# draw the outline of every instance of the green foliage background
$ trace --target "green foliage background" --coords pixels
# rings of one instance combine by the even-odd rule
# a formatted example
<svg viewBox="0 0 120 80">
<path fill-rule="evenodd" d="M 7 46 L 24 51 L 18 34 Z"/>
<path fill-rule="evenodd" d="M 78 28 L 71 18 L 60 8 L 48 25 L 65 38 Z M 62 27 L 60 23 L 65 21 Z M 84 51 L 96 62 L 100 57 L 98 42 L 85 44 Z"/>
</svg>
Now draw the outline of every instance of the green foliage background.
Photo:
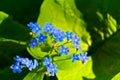
<svg viewBox="0 0 120 80">
<path fill-rule="evenodd" d="M 34 0 L 36 1 L 28 0 L 11 0 L 13 1 L 5 0 L 1 0 L 0 3 L 0 79 L 5 80 L 22 80 L 24 77 L 24 80 L 38 80 L 49 79 L 46 77 L 45 79 L 42 73 L 43 72 L 34 73 L 34 71 L 30 72 L 29 74 L 27 70 L 25 70 L 20 74 L 13 74 L 9 67 L 13 62 L 13 57 L 16 55 L 26 56 L 30 58 L 34 57 L 37 58 L 37 57 L 33 55 L 36 55 L 38 51 L 30 49 L 28 50 L 32 56 L 28 53 L 26 48 L 29 41 L 30 40 L 29 31 L 26 25 L 31 21 L 37 22 L 42 26 L 44 26 L 45 22 L 52 22 L 57 28 L 61 28 L 65 31 L 69 30 L 73 31 L 79 35 L 81 39 L 81 45 L 83 49 L 83 51 L 88 51 L 91 58 L 85 65 L 79 62 L 73 63 L 68 60 L 59 61 L 58 57 L 53 59 L 58 60 L 54 63 L 58 64 L 58 69 L 59 71 L 57 75 L 58 80 L 111 80 L 119 80 L 120 76 L 120 59 L 119 61 L 120 49 L 119 45 L 120 43 L 120 24 L 120 7 L 119 5 L 120 1 L 118 0 L 64 0 Z M 57 80 L 55 77 L 50 77 L 50 80 Z M 60 58 L 61 59 L 63 59 L 67 56 L 64 56 Z"/>
</svg>

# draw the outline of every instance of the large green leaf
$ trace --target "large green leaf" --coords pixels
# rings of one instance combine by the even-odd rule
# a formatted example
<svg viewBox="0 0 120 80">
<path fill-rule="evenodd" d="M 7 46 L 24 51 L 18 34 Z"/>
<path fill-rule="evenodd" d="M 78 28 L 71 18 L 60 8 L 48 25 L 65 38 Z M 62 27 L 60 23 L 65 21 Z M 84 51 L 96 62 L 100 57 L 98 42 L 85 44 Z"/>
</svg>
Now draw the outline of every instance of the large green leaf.
<svg viewBox="0 0 120 80">
<path fill-rule="evenodd" d="M 46 22 L 51 22 L 55 27 L 60 28 L 64 31 L 73 31 L 79 35 L 82 40 L 81 41 L 81 45 L 83 50 L 87 50 L 89 46 L 90 45 L 91 45 L 90 35 L 89 34 L 86 30 L 86 24 L 83 19 L 82 16 L 82 15 L 77 9 L 75 6 L 75 4 L 73 0 L 45 0 L 41 7 L 41 12 L 38 19 L 38 23 L 40 23 L 43 27 Z M 90 70 L 88 72 L 84 70 L 88 67 L 85 67 L 82 63 L 76 62 L 77 63 L 72 63 L 72 61 L 68 60 L 69 61 L 65 60 L 61 61 L 57 60 L 59 61 L 55 62 L 58 65 L 58 69 L 59 71 L 57 75 L 58 80 L 78 80 L 82 79 L 83 75 L 84 76 L 88 78 L 94 78 L 94 74 L 92 72 L 92 68 L 91 70 L 92 65 L 92 61 L 91 61 L 85 66 L 89 66 L 90 67 L 86 70 Z M 79 77 L 76 77 L 79 72 L 80 70 L 80 74 Z M 83 66 L 84 66 L 84 67 L 83 71 L 81 71 Z M 76 72 L 73 74 L 71 73 Z M 68 69 L 69 68 L 71 69 Z M 67 75 L 68 74 L 70 75 Z"/>
<path fill-rule="evenodd" d="M 3 53 L 10 53 L 19 51 L 25 49 L 26 42 L 29 40 L 29 30 L 22 25 L 17 22 L 13 21 L 9 16 L 9 15 L 3 12 L 0 12 L 0 52 Z"/>
<path fill-rule="evenodd" d="M 120 54 L 120 46 L 119 48 L 120 40 L 120 30 L 118 30 L 111 38 L 107 39 L 101 47 L 96 50 L 95 51 L 95 52 L 92 57 L 93 59 L 93 70 L 96 75 L 96 76 L 95 80 L 109 80 L 113 78 L 116 74 L 120 72 L 120 59 L 119 61 L 120 57 L 119 58 Z M 120 79 L 115 79 L 118 80 Z"/>
</svg>

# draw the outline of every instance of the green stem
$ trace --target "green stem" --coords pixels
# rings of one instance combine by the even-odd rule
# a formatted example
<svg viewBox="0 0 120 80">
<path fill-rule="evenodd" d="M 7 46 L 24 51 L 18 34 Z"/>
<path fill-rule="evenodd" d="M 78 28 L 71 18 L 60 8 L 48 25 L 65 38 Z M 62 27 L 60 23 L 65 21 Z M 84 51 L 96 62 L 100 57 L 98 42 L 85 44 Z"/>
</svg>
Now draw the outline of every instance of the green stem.
<svg viewBox="0 0 120 80">
<path fill-rule="evenodd" d="M 22 41 L 12 40 L 14 39 L 9 39 L 1 38 L 0 41 L 7 42 L 12 42 L 22 45 L 26 45 L 27 43 Z"/>
</svg>

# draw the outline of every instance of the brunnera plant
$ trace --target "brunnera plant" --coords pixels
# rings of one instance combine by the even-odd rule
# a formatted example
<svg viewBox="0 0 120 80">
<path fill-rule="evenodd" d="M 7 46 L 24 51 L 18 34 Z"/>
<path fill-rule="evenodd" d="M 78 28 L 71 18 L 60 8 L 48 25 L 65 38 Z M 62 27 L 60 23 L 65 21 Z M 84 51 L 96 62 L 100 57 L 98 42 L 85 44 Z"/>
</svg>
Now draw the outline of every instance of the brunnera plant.
<svg viewBox="0 0 120 80">
<path fill-rule="evenodd" d="M 35 5 L 32 0 L 30 6 L 28 6 L 30 0 L 24 2 L 23 0 L 17 1 L 24 5 L 18 5 L 15 1 L 11 2 L 7 1 L 1 1 L 0 4 L 1 8 L 4 12 L 1 11 L 0 12 L 0 65 L 6 64 L 8 66 L 12 65 L 10 70 L 9 66 L 7 71 L 6 68 L 3 71 L 0 67 L 0 79 L 5 80 L 43 80 L 43 78 L 53 80 L 57 78 L 56 77 L 60 80 L 82 80 L 86 79 L 103 80 L 119 80 L 120 64 L 119 56 L 120 54 L 120 46 L 119 48 L 120 40 L 120 30 L 118 29 L 119 25 L 119 6 L 117 6 L 120 0 L 108 1 L 110 0 L 101 1 L 93 0 L 88 2 L 84 0 L 44 0 L 42 3 L 42 0 L 38 0 L 43 4 L 41 5 L 35 1 Z M 45 23 L 46 21 L 54 23 L 56 29 L 61 28 L 63 33 L 70 32 L 74 38 L 77 34 L 80 41 L 80 45 L 78 46 L 74 45 L 72 41 L 73 38 L 68 41 L 65 37 L 62 42 L 58 41 L 55 41 L 56 36 L 52 34 L 52 39 L 50 34 L 44 30 L 43 31 L 41 27 L 45 27 Z M 29 36 L 29 29 L 25 26 L 29 21 L 33 21 L 40 24 L 41 32 L 42 33 L 36 32 L 32 28 Z M 86 51 L 90 53 L 91 58 L 85 63 L 80 59 L 80 55 L 87 54 Z M 23 51 L 26 50 L 26 45 L 28 51 L 33 57 L 33 59 L 25 58 L 26 52 Z M 7 56 L 8 63 L 6 62 L 3 63 L 3 57 L 1 54 L 3 54 Z M 11 65 L 10 58 L 13 59 L 12 55 L 16 56 L 16 52 L 18 56 L 14 57 L 15 63 Z M 41 43 L 39 40 L 40 35 L 45 38 Z M 62 49 L 69 50 L 65 53 L 60 52 Z M 26 75 L 24 73 L 26 68 L 30 72 Z M 36 46 L 30 43 L 33 42 L 37 43 Z M 48 65 L 46 64 L 46 60 L 51 63 Z M 27 38 L 31 35 L 31 41 Z M 10 6 L 14 7 L 16 5 L 17 8 L 10 8 Z M 19 56 L 18 53 L 23 54 L 23 56 Z M 8 15 L 11 14 L 13 19 Z M 9 13 L 7 15 L 3 12 Z M 39 7 L 40 5 L 40 14 L 39 11 Z M 39 17 L 36 15 L 39 13 Z M 54 68 L 54 71 L 50 70 Z M 19 76 L 23 74 L 25 76 Z M 13 6 L 14 2 L 16 4 Z M 30 11 L 25 9 L 30 9 Z M 33 8 L 34 5 L 35 10 Z M 78 50 L 75 48 L 79 48 Z M 13 69 L 13 73 L 11 73 Z M 25 6 L 27 7 L 24 9 Z M 38 7 L 35 7 L 37 5 Z M 37 17 L 37 22 L 36 20 Z M 32 23 L 35 24 L 37 23 Z"/>
<path fill-rule="evenodd" d="M 36 59 L 32 60 L 27 58 L 23 58 L 17 55 L 18 56 L 14 57 L 15 63 L 11 65 L 11 70 L 12 68 L 13 73 L 21 73 L 23 68 L 27 68 L 32 72 L 34 69 L 34 73 L 38 74 L 41 73 L 39 76 L 44 75 L 50 76 L 54 76 L 58 74 L 59 73 L 59 69 L 57 69 L 58 65 L 55 63 L 57 62 L 59 64 L 59 61 L 71 60 L 72 64 L 77 61 L 77 62 L 82 63 L 84 63 L 80 65 L 85 65 L 87 60 L 88 60 L 91 58 L 87 56 L 88 53 L 84 51 L 83 53 L 82 48 L 80 45 L 80 40 L 81 40 L 78 35 L 73 32 L 68 31 L 64 32 L 61 29 L 55 28 L 53 24 L 47 22 L 43 28 L 38 24 L 36 23 L 31 22 L 27 25 L 30 30 L 31 30 L 30 34 L 32 37 L 32 38 L 29 42 L 27 48 L 28 52 Z M 69 65 L 65 64 L 64 65 L 60 65 L 58 66 L 62 66 L 67 65 L 69 68 Z M 39 78 L 42 80 L 43 78 L 44 77 Z M 27 80 L 26 76 L 24 79 Z M 37 47 L 37 51 L 36 53 L 36 49 Z M 63 57 L 65 58 L 60 58 Z M 34 51 L 35 49 L 35 53 Z M 36 77 L 37 79 L 37 76 Z"/>
</svg>

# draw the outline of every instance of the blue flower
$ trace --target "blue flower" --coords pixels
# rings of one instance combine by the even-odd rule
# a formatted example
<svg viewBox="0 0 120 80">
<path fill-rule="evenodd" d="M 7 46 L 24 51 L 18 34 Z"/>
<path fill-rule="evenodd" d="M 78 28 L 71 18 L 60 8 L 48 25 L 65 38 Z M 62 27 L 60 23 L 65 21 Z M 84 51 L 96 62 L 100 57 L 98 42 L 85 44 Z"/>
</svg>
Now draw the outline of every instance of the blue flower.
<svg viewBox="0 0 120 80">
<path fill-rule="evenodd" d="M 30 40 L 29 46 L 31 46 L 33 48 L 39 45 L 38 44 L 38 43 L 36 39 L 31 39 L 31 42 Z"/>
<path fill-rule="evenodd" d="M 53 39 L 57 42 L 58 41 L 62 42 L 65 37 L 65 36 L 64 32 L 59 29 L 55 29 L 54 33 L 53 34 L 55 39 Z"/>
<path fill-rule="evenodd" d="M 31 29 L 33 33 L 38 33 L 36 34 L 40 33 L 40 29 L 41 31 L 42 29 L 39 24 L 31 22 L 28 24 L 26 25 Z"/>
<path fill-rule="evenodd" d="M 40 33 L 40 35 L 36 37 L 38 40 L 38 42 L 45 42 L 45 41 L 47 37 L 48 36 L 43 35 L 45 34 Z"/>
<path fill-rule="evenodd" d="M 58 71 L 57 69 L 57 65 L 54 64 L 50 65 L 48 68 L 47 66 L 47 71 L 50 72 L 50 76 L 54 76 Z"/>
<path fill-rule="evenodd" d="M 52 59 L 50 58 L 45 57 L 44 60 L 43 65 L 46 65 L 44 66 L 49 67 L 52 63 Z"/>
<path fill-rule="evenodd" d="M 91 58 L 86 55 L 89 53 L 85 52 L 85 53 L 78 55 L 80 56 L 80 60 L 83 61 L 81 62 L 85 64 L 87 59 L 88 60 Z"/>
<path fill-rule="evenodd" d="M 48 23 L 46 23 L 44 29 L 44 31 L 49 33 L 52 34 L 53 34 L 53 33 L 55 29 L 53 25 L 54 24 Z"/>
<path fill-rule="evenodd" d="M 16 72 L 21 73 L 22 71 L 22 67 L 19 63 L 19 62 L 14 63 L 16 64 L 12 64 L 11 68 L 12 68 L 13 73 L 18 73 Z"/>
<path fill-rule="evenodd" d="M 67 56 L 69 52 L 69 48 L 66 48 L 63 44 L 61 48 L 59 48 L 60 55 L 66 54 Z"/>
<path fill-rule="evenodd" d="M 79 39 L 78 35 L 75 35 L 72 40 L 72 43 L 75 45 L 79 45 L 80 41 L 80 37 Z"/>
<path fill-rule="evenodd" d="M 71 40 L 73 37 L 73 32 L 71 32 L 67 31 L 65 37 L 66 35 L 67 40 Z"/>
<path fill-rule="evenodd" d="M 70 57 L 72 60 L 72 62 L 76 62 L 74 61 L 79 60 L 79 54 L 74 54 Z"/>
</svg>

